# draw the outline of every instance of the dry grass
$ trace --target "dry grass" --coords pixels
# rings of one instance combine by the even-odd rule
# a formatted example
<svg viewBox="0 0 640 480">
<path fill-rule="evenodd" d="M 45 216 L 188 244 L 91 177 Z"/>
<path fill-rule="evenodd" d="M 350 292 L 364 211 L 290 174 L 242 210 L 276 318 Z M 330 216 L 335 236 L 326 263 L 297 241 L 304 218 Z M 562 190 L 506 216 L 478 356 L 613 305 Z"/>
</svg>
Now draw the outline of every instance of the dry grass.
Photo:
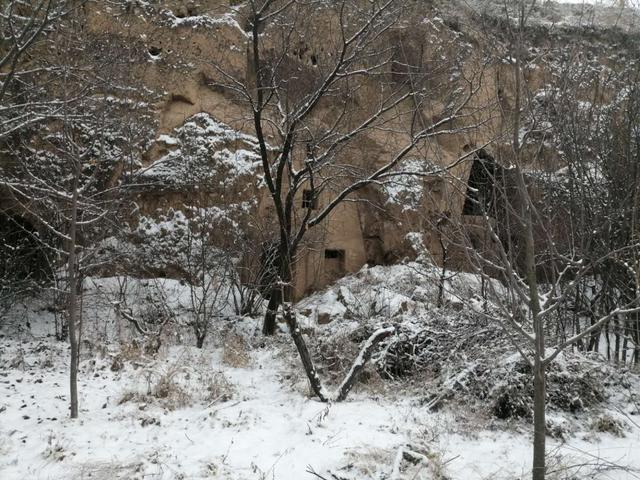
<svg viewBox="0 0 640 480">
<path fill-rule="evenodd" d="M 354 391 L 361 391 L 365 392 L 370 396 L 380 396 L 385 394 L 388 391 L 387 384 L 376 369 L 371 365 L 367 365 L 358 378 L 358 380 L 354 386 Z"/>
<path fill-rule="evenodd" d="M 87 479 L 96 480 L 112 480 L 118 478 L 136 478 L 136 474 L 141 472 L 143 468 L 143 464 L 139 462 L 125 463 L 127 464 L 106 462 L 89 462 L 73 467 L 74 472 L 70 474 L 69 480 L 83 480 Z"/>
<path fill-rule="evenodd" d="M 235 395 L 236 391 L 235 387 L 223 372 L 215 370 L 210 366 L 208 356 L 204 353 L 193 356 L 187 348 L 177 358 L 170 362 L 155 362 L 147 365 L 140 373 L 146 385 L 146 390 L 134 389 L 125 391 L 119 399 L 118 404 L 131 402 L 143 404 L 157 405 L 169 410 L 175 410 L 191 405 L 197 401 L 209 404 L 228 401 Z"/>
<path fill-rule="evenodd" d="M 236 368 L 247 368 L 251 363 L 251 359 L 249 353 L 249 346 L 244 338 L 240 335 L 235 333 L 229 332 L 223 338 L 223 342 L 222 361 L 225 365 Z"/>
<path fill-rule="evenodd" d="M 184 367 L 176 364 L 172 364 L 158 377 L 152 389 L 152 396 L 160 400 L 164 407 L 170 410 L 175 410 L 192 404 L 192 396 L 178 381 L 179 376 L 184 373 Z"/>
<path fill-rule="evenodd" d="M 121 366 L 125 363 L 137 363 L 142 362 L 144 358 L 143 349 L 139 341 L 134 340 L 127 343 L 122 344 L 118 353 L 113 358 L 114 364 Z"/>
<path fill-rule="evenodd" d="M 616 419 L 611 416 L 607 414 L 603 414 L 593 421 L 591 425 L 591 429 L 597 432 L 604 433 L 609 433 L 615 436 L 620 437 L 624 437 L 624 424 L 620 420 Z"/>
<path fill-rule="evenodd" d="M 142 371 L 146 384 L 146 394 L 136 390 L 125 391 L 117 403 L 120 404 L 129 402 L 150 403 L 156 403 L 169 410 L 175 410 L 193 404 L 193 397 L 183 384 L 183 380 L 188 380 L 189 376 L 188 369 L 185 365 L 190 364 L 181 355 L 178 359 L 171 363 L 161 366 L 156 366 L 152 365 L 147 367 Z"/>
<path fill-rule="evenodd" d="M 126 403 L 133 402 L 147 402 L 147 396 L 139 392 L 132 390 L 126 390 L 120 397 L 117 402 L 117 405 L 122 405 Z"/>
<path fill-rule="evenodd" d="M 203 399 L 210 404 L 221 402 L 225 402 L 231 399 L 235 395 L 236 391 L 235 387 L 222 372 L 216 372 L 211 376 L 206 384 L 206 393 Z"/>
</svg>

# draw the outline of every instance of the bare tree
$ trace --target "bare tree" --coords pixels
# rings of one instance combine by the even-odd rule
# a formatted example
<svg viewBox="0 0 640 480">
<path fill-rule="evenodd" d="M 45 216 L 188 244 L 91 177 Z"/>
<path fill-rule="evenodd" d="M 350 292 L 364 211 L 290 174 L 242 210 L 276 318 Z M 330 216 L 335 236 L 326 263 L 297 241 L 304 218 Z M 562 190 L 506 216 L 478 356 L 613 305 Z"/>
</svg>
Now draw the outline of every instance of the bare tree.
<svg viewBox="0 0 640 480">
<path fill-rule="evenodd" d="M 121 115 L 131 107 L 109 101 L 110 97 L 124 92 L 99 65 L 87 69 L 86 40 L 81 34 L 84 17 L 76 10 L 77 15 L 57 16 L 56 45 L 64 54 L 54 68 L 39 67 L 49 63 L 46 58 L 47 50 L 34 50 L 29 57 L 28 70 L 21 70 L 6 79 L 14 82 L 15 87 L 7 87 L 7 94 L 25 86 L 27 77 L 34 83 L 21 96 L 12 97 L 14 102 L 22 101 L 23 114 L 16 110 L 5 110 L 8 128 L 4 132 L 4 151 L 6 158 L 0 166 L 0 187 L 11 208 L 30 221 L 40 234 L 32 236 L 51 256 L 56 272 L 64 272 L 61 286 L 66 298 L 67 325 L 71 347 L 70 372 L 70 410 L 72 419 L 78 417 L 77 377 L 82 327 L 80 307 L 84 277 L 101 267 L 102 261 L 97 254 L 97 242 L 120 227 L 116 217 L 124 199 L 119 193 L 120 186 L 118 174 L 126 157 L 122 118 L 116 121 L 116 112 Z M 22 2 L 11 2 L 15 7 L 34 15 L 32 21 L 44 26 L 38 30 L 42 35 L 52 20 L 50 8 L 63 2 L 44 1 L 35 11 Z M 37 121 L 45 122 L 46 126 L 37 131 L 25 128 Z M 20 43 L 14 55 L 22 55 L 27 44 Z M 47 105 L 47 114 L 38 111 L 38 105 Z M 21 57 L 13 57 L 17 66 Z M 134 95 L 130 89 L 125 95 Z M 42 88 L 31 89 L 35 84 Z"/>
<path fill-rule="evenodd" d="M 638 258 L 637 233 L 638 192 L 640 188 L 638 121 L 638 70 L 623 64 L 615 69 L 606 69 L 601 66 L 582 67 L 583 61 L 567 63 L 563 77 L 572 79 L 553 91 L 553 118 L 563 120 L 554 122 L 554 135 L 549 137 L 556 145 L 566 166 L 559 174 L 546 180 L 546 194 L 568 221 L 564 233 L 568 241 L 558 244 L 557 248 L 576 252 L 580 257 L 592 259 L 605 256 L 608 252 L 617 251 L 616 255 L 600 263 L 593 276 L 577 286 L 573 303 L 573 321 L 563 326 L 568 336 L 581 331 L 583 317 L 588 316 L 591 323 L 613 304 L 629 301 L 637 295 L 638 287 L 635 266 Z M 630 344 L 635 346 L 629 360 L 638 362 L 638 315 L 628 315 L 593 331 L 584 341 L 577 344 L 580 349 L 598 351 L 603 333 L 606 341 L 606 356 L 618 362 L 627 362 Z M 603 94 L 592 96 L 590 101 L 583 101 L 568 85 L 583 84 L 594 85 L 597 81 Z M 610 337 L 611 328 L 614 338 L 613 346 Z"/>
<path fill-rule="evenodd" d="M 123 319 L 131 325 L 137 333 L 143 337 L 146 343 L 144 350 L 152 355 L 158 353 L 162 343 L 162 338 L 167 328 L 175 321 L 177 316 L 173 305 L 167 295 L 166 287 L 160 279 L 154 279 L 147 281 L 142 286 L 140 281 L 132 282 L 128 275 L 116 277 L 117 289 L 103 292 L 112 306 L 119 320 Z M 134 300 L 133 306 L 130 300 Z"/>
<path fill-rule="evenodd" d="M 54 0 L 39 0 L 32 2 L 21 0 L 7 0 L 0 8 L 0 141 L 4 141 L 8 138 L 39 123 L 55 118 L 61 118 L 63 108 L 72 98 L 62 99 L 47 92 L 51 86 L 46 78 L 61 70 L 59 65 L 54 64 L 44 65 L 32 61 L 33 52 L 42 49 L 48 44 L 52 44 L 55 30 L 60 26 L 63 19 L 71 12 L 82 8 L 86 1 Z"/>
<path fill-rule="evenodd" d="M 273 280 L 269 288 L 263 331 L 267 335 L 275 333 L 278 307 L 291 301 L 296 260 L 310 231 L 326 224 L 337 207 L 350 200 L 365 187 L 381 185 L 403 175 L 427 175 L 454 167 L 461 158 L 439 166 L 435 146 L 440 138 L 473 130 L 480 122 L 480 106 L 472 101 L 482 85 L 482 64 L 470 62 L 463 69 L 463 60 L 469 54 L 455 36 L 441 35 L 441 43 L 431 49 L 422 44 L 409 49 L 410 42 L 403 42 L 403 29 L 420 39 L 420 26 L 412 22 L 412 8 L 400 1 L 364 2 L 357 0 L 343 0 L 329 4 L 314 0 L 249 0 L 246 17 L 249 64 L 247 75 L 242 77 L 220 62 L 213 65 L 217 76 L 209 83 L 233 95 L 249 109 L 248 121 L 258 141 L 260 158 L 271 215 L 277 219 Z M 315 393 L 323 399 L 318 379 L 291 308 L 287 307 L 284 315 Z M 415 155 L 423 159 L 424 168 L 420 171 L 407 172 L 405 161 Z M 326 32 L 321 45 L 312 43 L 312 29 Z M 385 136 L 383 148 L 378 142 L 379 134 Z"/>
<path fill-rule="evenodd" d="M 189 292 L 188 318 L 187 322 L 195 334 L 197 347 L 201 348 L 215 321 L 227 315 L 229 310 L 234 264 L 229 252 L 214 243 L 213 238 L 217 230 L 225 227 L 225 222 L 220 220 L 212 209 L 205 207 L 192 207 L 191 216 L 187 233 L 185 257 L 186 261 L 186 269 Z"/>
<path fill-rule="evenodd" d="M 485 242 L 478 242 L 463 219 L 459 233 L 465 240 L 464 246 L 469 263 L 482 278 L 490 299 L 490 306 L 480 313 L 503 328 L 514 346 L 531 369 L 533 384 L 533 480 L 544 480 L 546 473 L 545 457 L 546 431 L 546 373 L 549 366 L 565 349 L 582 341 L 609 323 L 621 320 L 640 311 L 640 296 L 637 288 L 602 305 L 586 323 L 584 314 L 579 320 L 582 327 L 568 335 L 558 327 L 559 321 L 573 309 L 576 293 L 586 281 L 599 283 L 602 279 L 602 271 L 612 265 L 621 266 L 634 281 L 638 274 L 631 262 L 638 247 L 637 241 L 629 235 L 622 244 L 600 243 L 600 248 L 582 248 L 588 244 L 594 247 L 594 232 L 584 230 L 567 233 L 561 229 L 568 223 L 574 228 L 578 219 L 587 217 L 593 205 L 584 196 L 571 204 L 569 209 L 555 197 L 544 196 L 545 183 L 540 180 L 548 177 L 534 172 L 545 164 L 543 154 L 555 125 L 567 121 L 564 115 L 556 117 L 544 116 L 538 107 L 542 95 L 537 95 L 525 72 L 526 56 L 530 54 L 527 36 L 527 23 L 536 1 L 521 1 L 514 5 L 505 5 L 504 11 L 507 19 L 509 44 L 504 54 L 508 62 L 512 90 L 511 106 L 503 110 L 506 134 L 511 137 L 504 149 L 503 137 L 498 137 L 495 143 L 497 158 L 476 156 L 475 161 L 482 171 L 486 185 L 473 185 L 483 190 L 469 188 L 467 201 L 474 205 L 472 215 L 479 219 L 490 239 L 488 247 Z M 574 167 L 589 169 L 590 157 L 574 156 Z M 572 83 L 569 76 L 563 75 L 560 82 L 566 82 L 566 89 L 577 91 L 579 83 Z M 605 205 L 606 216 L 616 215 L 609 205 Z M 610 165 L 612 161 L 609 152 L 601 158 Z M 555 171 L 561 168 L 557 159 L 550 168 Z M 552 108 L 561 97 L 548 99 Z M 627 206 L 637 209 L 632 200 Z M 580 193 L 573 185 L 573 194 Z M 579 128 L 589 128 L 585 123 Z"/>
<path fill-rule="evenodd" d="M 337 207 L 364 187 L 381 184 L 403 173 L 403 160 L 412 155 L 424 156 L 430 144 L 438 138 L 472 129 L 475 124 L 472 120 L 478 109 L 471 101 L 481 85 L 481 73 L 464 70 L 454 61 L 431 69 L 442 77 L 456 73 L 458 81 L 444 92 L 427 88 L 433 71 L 427 72 L 423 52 L 417 52 L 410 58 L 398 47 L 387 42 L 397 34 L 396 29 L 407 24 L 410 15 L 401 2 L 393 0 L 372 4 L 355 0 L 343 0 L 328 7 L 325 2 L 300 0 L 288 1 L 250 1 L 247 20 L 250 54 L 250 70 L 246 80 L 216 64 L 217 77 L 212 83 L 234 94 L 249 107 L 251 124 L 259 144 L 263 175 L 273 213 L 277 220 L 277 282 L 272 286 L 263 330 L 266 335 L 274 333 L 276 313 L 280 304 L 291 299 L 291 286 L 295 261 L 304 238 L 311 229 L 323 224 Z M 311 27 L 318 28 L 320 22 L 332 28 L 322 52 L 303 40 Z M 374 143 L 379 131 L 389 135 L 389 149 L 375 163 L 367 160 L 367 143 Z M 355 153 L 357 148 L 366 150 L 364 155 Z M 299 202 L 304 189 L 308 198 Z M 427 111 L 435 120 L 427 121 Z"/>
</svg>

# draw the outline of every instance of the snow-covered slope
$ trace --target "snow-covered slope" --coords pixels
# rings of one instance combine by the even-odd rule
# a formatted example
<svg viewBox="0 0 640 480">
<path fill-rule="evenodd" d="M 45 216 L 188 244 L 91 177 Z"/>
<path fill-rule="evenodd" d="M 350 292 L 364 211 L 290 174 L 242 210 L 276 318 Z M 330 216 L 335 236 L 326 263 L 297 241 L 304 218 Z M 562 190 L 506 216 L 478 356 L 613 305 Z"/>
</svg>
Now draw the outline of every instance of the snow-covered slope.
<svg viewBox="0 0 640 480">
<path fill-rule="evenodd" d="M 251 352 L 251 365 L 240 369 L 223 363 L 221 351 L 197 351 L 191 348 L 171 348 L 159 360 L 126 362 L 123 368 L 113 372 L 115 353 L 106 351 L 95 359 L 82 361 L 81 404 L 80 420 L 67 419 L 66 348 L 49 340 L 14 342 L 3 339 L 0 423 L 0 475 L 4 480 L 97 478 L 102 479 L 196 479 L 201 478 L 294 480 L 314 477 L 307 472 L 311 469 L 326 476 L 330 472 L 348 479 L 389 479 L 396 469 L 398 479 L 438 479 L 434 472 L 446 473 L 446 478 L 495 479 L 519 478 L 529 469 L 529 434 L 496 430 L 486 420 L 453 413 L 434 413 L 400 393 L 361 391 L 349 402 L 328 407 L 306 396 L 297 370 L 281 359 L 274 360 L 289 348 L 271 347 Z M 588 431 L 580 432 L 566 442 L 553 441 L 550 450 L 563 467 L 588 462 L 589 466 L 575 468 L 586 473 L 582 478 L 633 479 L 635 474 L 615 469 L 614 465 L 640 467 L 636 453 L 640 445 L 640 430 L 637 426 L 620 437 Z M 149 381 L 153 389 L 159 378 L 178 368 L 181 372 L 178 381 L 183 385 L 185 406 L 174 407 L 173 400 L 146 394 Z M 223 374 L 233 392 L 219 400 L 210 397 L 204 379 Z M 398 469 L 394 467 L 400 447 L 423 454 L 428 460 L 424 465 L 403 461 Z M 601 478 L 593 472 L 602 467 Z"/>
</svg>

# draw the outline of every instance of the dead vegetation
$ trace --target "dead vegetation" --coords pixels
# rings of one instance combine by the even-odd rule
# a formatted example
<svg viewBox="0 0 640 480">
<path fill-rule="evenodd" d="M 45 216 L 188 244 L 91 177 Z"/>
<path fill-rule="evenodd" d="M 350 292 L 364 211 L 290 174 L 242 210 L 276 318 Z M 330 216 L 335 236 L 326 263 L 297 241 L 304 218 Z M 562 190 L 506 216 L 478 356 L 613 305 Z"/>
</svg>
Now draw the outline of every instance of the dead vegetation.
<svg viewBox="0 0 640 480">
<path fill-rule="evenodd" d="M 164 409 L 171 411 L 187 407 L 197 402 L 201 402 L 209 405 L 230 400 L 235 395 L 235 388 L 222 371 L 215 371 L 202 353 L 199 358 L 195 358 L 186 349 L 174 361 L 155 361 L 142 368 L 140 375 L 143 381 L 144 389 L 136 388 L 124 391 L 117 404 L 132 403 L 137 403 L 144 406 L 149 405 L 157 405 Z"/>
<path fill-rule="evenodd" d="M 602 433 L 608 433 L 618 437 L 624 437 L 625 425 L 621 420 L 615 418 L 609 414 L 605 414 L 607 413 L 601 415 L 591 423 L 591 429 L 597 432 Z"/>
<path fill-rule="evenodd" d="M 232 399 L 236 391 L 235 387 L 225 375 L 221 372 L 215 372 L 209 379 L 206 385 L 206 394 L 203 399 L 210 404 L 221 402 L 226 402 Z"/>
<path fill-rule="evenodd" d="M 382 341 L 372 358 L 375 376 L 386 384 L 390 381 L 399 382 L 417 393 L 428 408 L 453 407 L 464 401 L 465 408 L 484 412 L 491 417 L 501 420 L 532 418 L 533 386 L 531 382 L 531 368 L 514 353 L 513 347 L 498 328 L 487 325 L 479 314 L 466 310 L 458 311 L 439 309 L 424 317 L 396 317 L 396 334 Z M 566 352 L 548 367 L 548 409 L 578 416 L 605 405 L 615 393 L 629 388 L 633 380 L 631 373 L 608 363 L 597 355 Z M 325 373 L 338 379 L 347 368 L 362 339 L 375 329 L 378 319 L 373 319 L 367 322 L 354 323 L 347 320 L 337 321 L 319 331 L 314 352 Z M 607 430 L 608 424 L 600 422 L 593 428 Z M 369 378 L 375 378 L 369 371 Z"/>
<path fill-rule="evenodd" d="M 223 336 L 222 345 L 222 360 L 223 364 L 234 368 L 246 368 L 250 365 L 251 361 L 249 353 L 249 345 L 242 335 L 232 332 L 228 332 Z"/>
</svg>

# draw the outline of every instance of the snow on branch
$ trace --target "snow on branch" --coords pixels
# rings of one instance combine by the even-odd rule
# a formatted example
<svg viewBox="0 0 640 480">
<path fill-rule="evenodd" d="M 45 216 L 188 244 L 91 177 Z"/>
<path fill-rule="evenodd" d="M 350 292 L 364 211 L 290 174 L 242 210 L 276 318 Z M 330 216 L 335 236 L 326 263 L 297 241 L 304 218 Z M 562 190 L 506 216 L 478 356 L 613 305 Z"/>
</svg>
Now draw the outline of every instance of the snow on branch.
<svg viewBox="0 0 640 480">
<path fill-rule="evenodd" d="M 312 389 L 315 395 L 323 402 L 331 403 L 345 400 L 374 351 L 375 346 L 383 340 L 395 332 L 395 327 L 391 326 L 376 330 L 367 340 L 364 344 L 346 376 L 340 385 L 333 394 L 328 393 L 321 381 L 313 364 L 310 353 L 303 338 L 301 330 L 297 321 L 295 312 L 289 303 L 284 306 L 284 313 L 285 319 L 289 327 L 291 335 L 297 348 Z"/>
</svg>

